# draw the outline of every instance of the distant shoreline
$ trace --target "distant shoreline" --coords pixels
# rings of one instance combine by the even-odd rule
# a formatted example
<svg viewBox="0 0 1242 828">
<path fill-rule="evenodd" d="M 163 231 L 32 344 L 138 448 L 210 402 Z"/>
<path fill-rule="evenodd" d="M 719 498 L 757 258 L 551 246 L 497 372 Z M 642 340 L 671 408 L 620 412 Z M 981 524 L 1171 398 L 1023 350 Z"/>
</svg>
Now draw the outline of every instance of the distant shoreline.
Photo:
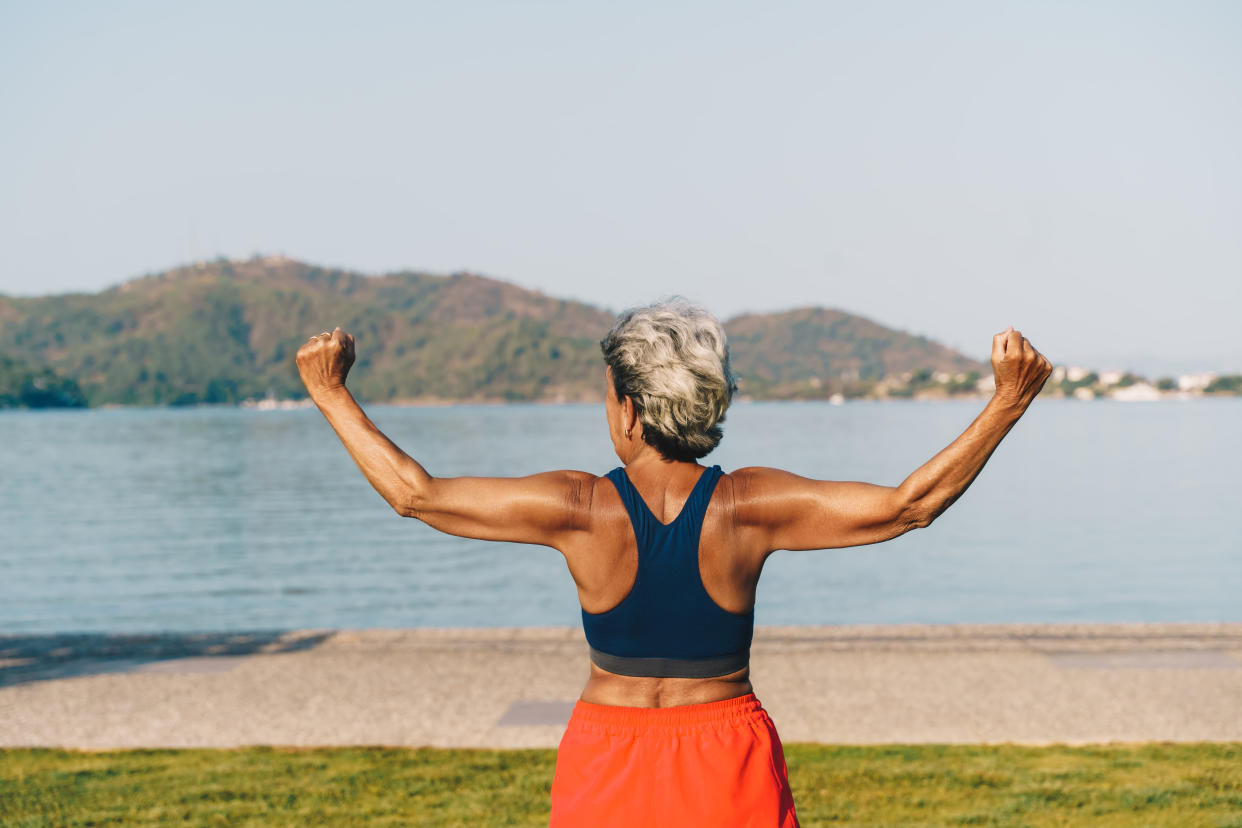
<svg viewBox="0 0 1242 828">
<path fill-rule="evenodd" d="M 304 399 L 245 401 L 238 403 L 197 403 L 185 405 L 158 405 L 109 403 L 97 406 L 78 406 L 0 407 L 0 412 L 61 411 L 242 409 L 261 411 L 282 411 L 314 409 L 314 402 Z M 524 407 L 553 407 L 600 404 L 604 400 L 570 400 L 438 399 L 416 399 L 361 401 L 366 406 L 391 408 Z M 733 405 L 762 404 L 814 404 L 837 405 L 865 403 L 927 403 L 985 401 L 991 396 L 985 394 L 959 395 L 915 395 L 908 397 L 865 397 L 847 398 L 838 402 L 825 398 L 772 398 L 740 396 L 733 401 Z M 1131 403 L 1138 402 L 1184 402 L 1198 400 L 1242 398 L 1242 394 L 1229 392 L 1199 393 L 1172 392 L 1156 397 L 1136 400 L 1101 396 L 1086 400 L 1067 395 L 1039 396 L 1038 401 Z"/>
</svg>

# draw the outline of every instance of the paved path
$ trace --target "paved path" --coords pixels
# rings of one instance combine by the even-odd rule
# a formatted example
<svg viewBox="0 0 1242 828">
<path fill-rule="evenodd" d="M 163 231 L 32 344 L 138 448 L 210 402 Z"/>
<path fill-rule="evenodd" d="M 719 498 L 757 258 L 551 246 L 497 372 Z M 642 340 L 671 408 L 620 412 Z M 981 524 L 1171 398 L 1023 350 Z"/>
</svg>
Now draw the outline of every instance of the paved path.
<svg viewBox="0 0 1242 828">
<path fill-rule="evenodd" d="M 587 672 L 585 643 L 578 629 L 503 629 L 298 631 L 285 633 L 139 636 L 0 636 L 0 746 L 67 746 L 80 748 L 293 745 L 555 746 Z M 1045 625 L 761 628 L 756 635 L 752 660 L 755 689 L 786 741 L 849 743 L 985 742 L 1242 741 L 1242 624 L 1163 624 L 1159 625 Z"/>
</svg>

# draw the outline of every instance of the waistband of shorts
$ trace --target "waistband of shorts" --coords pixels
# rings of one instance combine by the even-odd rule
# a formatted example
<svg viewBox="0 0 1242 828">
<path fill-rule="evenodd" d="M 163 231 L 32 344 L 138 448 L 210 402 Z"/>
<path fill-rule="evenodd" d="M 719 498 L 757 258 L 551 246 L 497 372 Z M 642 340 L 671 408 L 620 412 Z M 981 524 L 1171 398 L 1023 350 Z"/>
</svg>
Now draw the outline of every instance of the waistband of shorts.
<svg viewBox="0 0 1242 828">
<path fill-rule="evenodd" d="M 766 718 L 766 712 L 753 692 L 742 696 L 710 703 L 657 708 L 602 705 L 577 700 L 571 716 L 570 725 L 587 726 L 634 733 L 645 731 L 669 732 L 698 730 L 713 727 L 734 725 L 760 718 Z"/>
</svg>

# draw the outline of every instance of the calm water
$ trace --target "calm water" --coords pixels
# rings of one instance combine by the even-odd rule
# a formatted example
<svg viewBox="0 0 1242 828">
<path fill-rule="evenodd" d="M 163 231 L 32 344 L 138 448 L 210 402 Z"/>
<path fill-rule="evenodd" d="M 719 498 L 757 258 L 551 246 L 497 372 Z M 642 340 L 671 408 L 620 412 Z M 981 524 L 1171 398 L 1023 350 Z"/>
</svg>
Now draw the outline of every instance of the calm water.
<svg viewBox="0 0 1242 828">
<path fill-rule="evenodd" d="M 0 632 L 127 631 L 576 624 L 579 616 L 572 583 L 557 552 L 539 547 L 493 544 L 450 538 L 394 514 L 362 478 L 318 411 L 148 410 L 0 413 Z M 778 553 L 770 559 L 760 586 L 757 621 L 768 624 L 805 623 L 1242 620 L 1242 500 L 1238 478 L 1242 456 L 1242 399 L 1135 404 L 1041 400 L 1011 432 L 967 494 L 931 527 L 882 545 L 817 552 Z M 781 466 L 809 476 L 896 484 L 968 426 L 984 403 L 739 404 L 730 412 L 725 441 L 710 459 L 727 469 L 757 464 Z M 437 474 L 518 475 L 551 468 L 579 468 L 601 473 L 615 465 L 599 406 L 422 408 L 373 407 L 371 416 L 395 441 Z"/>
</svg>

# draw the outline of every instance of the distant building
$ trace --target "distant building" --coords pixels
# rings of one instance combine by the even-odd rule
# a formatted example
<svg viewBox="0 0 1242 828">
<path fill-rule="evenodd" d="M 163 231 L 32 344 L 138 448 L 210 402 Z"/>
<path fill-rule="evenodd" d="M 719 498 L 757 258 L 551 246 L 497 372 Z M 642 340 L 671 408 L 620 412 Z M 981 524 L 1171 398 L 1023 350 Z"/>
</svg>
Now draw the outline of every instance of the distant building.
<svg viewBox="0 0 1242 828">
<path fill-rule="evenodd" d="M 1058 384 L 1065 380 L 1067 375 L 1067 369 L 1063 366 L 1055 366 L 1050 377 L 1051 383 Z"/>
<path fill-rule="evenodd" d="M 1081 400 L 1093 400 L 1095 396 L 1094 392 L 1089 388 L 1083 387 L 1074 389 L 1073 393 L 1074 397 Z"/>
<path fill-rule="evenodd" d="M 976 390 L 981 393 L 989 393 L 995 390 L 995 381 L 994 376 L 986 376 L 979 379 L 976 383 Z"/>
<path fill-rule="evenodd" d="M 1146 382 L 1138 382 L 1129 386 L 1113 390 L 1110 395 L 1112 399 L 1123 401 L 1141 401 L 1158 400 L 1162 398 L 1161 392 L 1154 386 Z"/>
<path fill-rule="evenodd" d="M 1188 391 L 1201 390 L 1207 387 L 1218 375 L 1214 372 L 1204 372 L 1200 373 L 1186 374 L 1179 376 L 1177 382 L 1179 391 Z"/>
<path fill-rule="evenodd" d="M 1089 376 L 1091 372 L 1089 369 L 1077 366 L 1072 366 L 1065 369 L 1065 378 L 1070 382 L 1078 382 Z"/>
<path fill-rule="evenodd" d="M 1121 371 L 1106 371 L 1099 374 L 1099 382 L 1103 385 L 1107 387 L 1115 385 L 1120 382 L 1125 373 Z"/>
<path fill-rule="evenodd" d="M 937 383 L 942 384 L 949 382 L 952 376 L 946 372 L 937 371 L 932 373 L 932 380 Z"/>
</svg>

